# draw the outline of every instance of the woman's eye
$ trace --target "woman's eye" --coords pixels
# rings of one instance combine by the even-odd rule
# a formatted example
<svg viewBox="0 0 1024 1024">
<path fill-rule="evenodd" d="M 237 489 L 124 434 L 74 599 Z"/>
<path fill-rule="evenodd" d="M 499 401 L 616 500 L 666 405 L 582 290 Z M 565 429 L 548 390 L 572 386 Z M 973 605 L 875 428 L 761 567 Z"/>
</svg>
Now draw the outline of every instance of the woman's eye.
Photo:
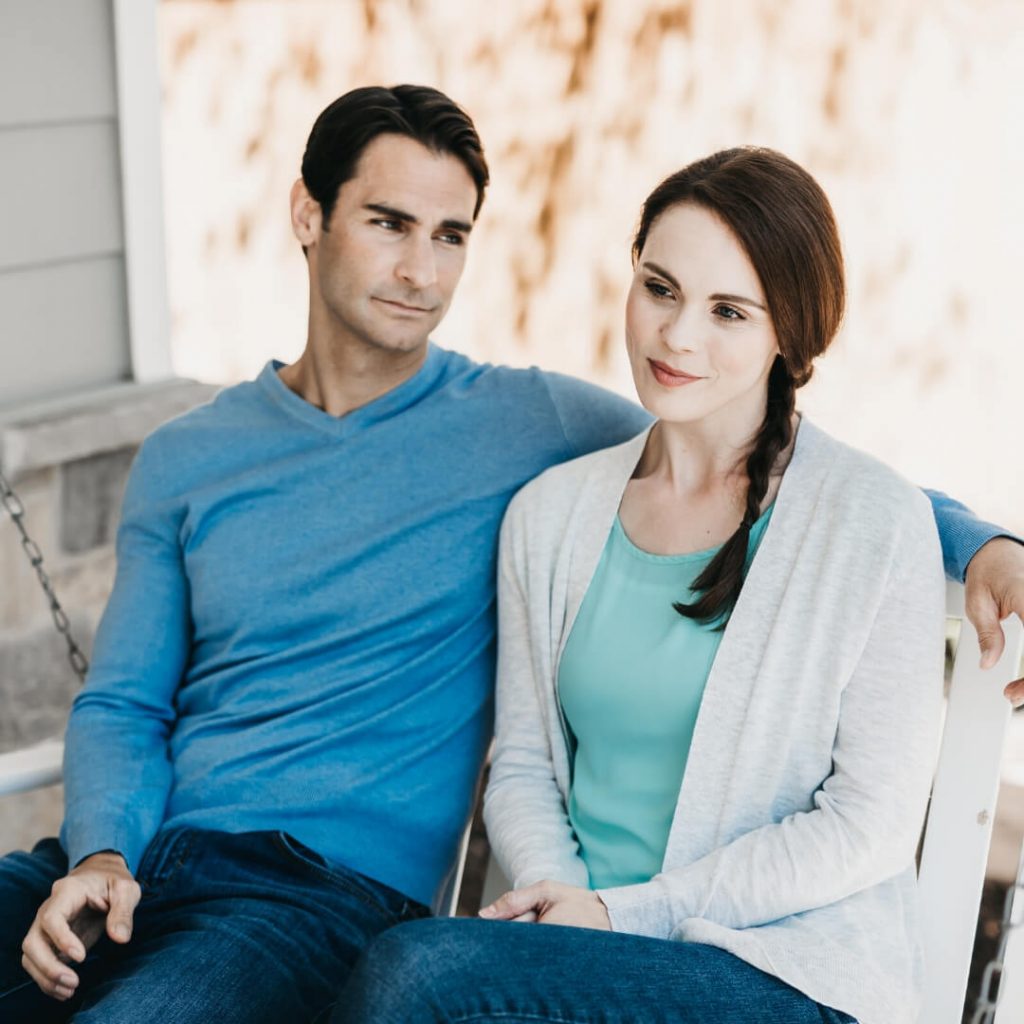
<svg viewBox="0 0 1024 1024">
<path fill-rule="evenodd" d="M 712 311 L 713 315 L 721 319 L 734 321 L 746 319 L 743 315 L 733 307 L 726 305 L 718 304 Z"/>
<path fill-rule="evenodd" d="M 657 298 L 666 298 L 671 297 L 671 290 L 664 285 L 656 281 L 647 281 L 644 286 L 651 294 Z"/>
</svg>

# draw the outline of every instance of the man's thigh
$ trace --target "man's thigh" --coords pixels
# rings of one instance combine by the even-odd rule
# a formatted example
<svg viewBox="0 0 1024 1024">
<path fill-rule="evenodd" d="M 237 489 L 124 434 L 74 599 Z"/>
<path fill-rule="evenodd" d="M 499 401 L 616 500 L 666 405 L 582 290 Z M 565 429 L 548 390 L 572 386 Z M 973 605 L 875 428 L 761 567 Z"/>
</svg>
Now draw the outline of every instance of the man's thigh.
<svg viewBox="0 0 1024 1024">
<path fill-rule="evenodd" d="M 40 906 L 49 896 L 53 883 L 67 873 L 67 859 L 57 840 L 52 838 L 40 841 L 31 853 L 19 851 L 0 858 L 0 1022 L 31 1021 L 35 1024 L 66 1019 L 69 1010 L 43 994 L 21 966 L 22 953 L 21 944 Z"/>
<path fill-rule="evenodd" d="M 73 1019 L 78 1024 L 159 1021 L 163 1024 L 288 1022 L 298 1024 L 311 1021 L 334 1001 L 359 955 L 380 932 L 402 920 L 422 915 L 423 909 L 389 889 L 353 873 L 328 868 L 321 859 L 281 833 L 229 834 L 184 830 L 158 837 L 138 874 L 143 891 L 132 939 L 84 994 Z"/>
</svg>

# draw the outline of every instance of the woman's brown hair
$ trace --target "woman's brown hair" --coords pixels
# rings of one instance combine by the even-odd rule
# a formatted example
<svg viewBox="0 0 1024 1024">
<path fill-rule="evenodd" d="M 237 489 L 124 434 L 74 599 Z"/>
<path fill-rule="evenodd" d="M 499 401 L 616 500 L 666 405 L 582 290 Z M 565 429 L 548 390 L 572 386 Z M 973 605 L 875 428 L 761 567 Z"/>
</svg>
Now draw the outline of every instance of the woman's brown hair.
<svg viewBox="0 0 1024 1024">
<path fill-rule="evenodd" d="M 693 603 L 675 602 L 674 607 L 682 615 L 723 628 L 741 590 L 745 574 L 750 531 L 758 517 L 774 465 L 791 443 L 795 392 L 811 378 L 813 360 L 829 346 L 842 320 L 845 300 L 844 266 L 833 209 L 821 188 L 808 172 L 784 155 L 768 148 L 742 147 L 721 151 L 691 164 L 665 179 L 645 201 L 633 245 L 634 262 L 638 261 L 652 224 L 668 209 L 682 203 L 693 203 L 716 214 L 738 238 L 760 279 L 780 350 L 769 374 L 766 416 L 746 455 L 747 495 L 742 523 L 692 585 L 700 595 Z"/>
</svg>

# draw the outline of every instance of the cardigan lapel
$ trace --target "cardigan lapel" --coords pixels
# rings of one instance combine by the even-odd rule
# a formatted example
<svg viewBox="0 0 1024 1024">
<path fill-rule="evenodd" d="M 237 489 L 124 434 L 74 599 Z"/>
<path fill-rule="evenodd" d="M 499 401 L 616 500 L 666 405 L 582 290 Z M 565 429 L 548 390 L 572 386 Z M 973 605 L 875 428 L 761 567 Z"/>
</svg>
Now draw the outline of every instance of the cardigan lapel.
<svg viewBox="0 0 1024 1024">
<path fill-rule="evenodd" d="M 708 676 L 667 844 L 663 870 L 690 863 L 715 847 L 718 821 L 707 809 L 725 806 L 731 767 L 753 692 L 761 683 L 760 672 L 777 614 L 796 563 L 828 469 L 829 461 L 818 457 L 823 434 L 802 417 L 791 461 L 785 472 L 770 521 L 752 563 Z"/>
<path fill-rule="evenodd" d="M 638 435 L 604 454 L 614 457 L 596 464 L 598 471 L 590 475 L 574 504 L 575 530 L 570 533 L 572 538 L 566 587 L 565 614 L 555 656 L 554 673 L 556 693 L 559 667 L 563 650 L 598 565 L 619 508 L 623 494 L 644 450 L 651 426 Z"/>
</svg>

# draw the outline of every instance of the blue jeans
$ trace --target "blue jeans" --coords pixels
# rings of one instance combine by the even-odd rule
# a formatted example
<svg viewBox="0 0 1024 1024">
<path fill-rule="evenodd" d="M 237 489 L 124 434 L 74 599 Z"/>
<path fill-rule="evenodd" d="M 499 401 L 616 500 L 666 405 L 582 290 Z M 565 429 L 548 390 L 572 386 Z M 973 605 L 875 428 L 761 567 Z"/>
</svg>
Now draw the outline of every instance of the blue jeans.
<svg viewBox="0 0 1024 1024">
<path fill-rule="evenodd" d="M 377 939 L 355 969 L 335 1008 L 330 1024 L 404 1024 L 499 1021 L 503 1024 L 637 1024 L 856 1024 L 851 1017 L 818 1004 L 785 983 L 714 947 L 595 930 L 479 920 L 434 919 L 401 925 Z"/>
<path fill-rule="evenodd" d="M 222 1024 L 302 1024 L 327 1015 L 357 957 L 378 933 L 399 922 L 427 915 L 427 908 L 364 876 L 332 865 L 281 831 L 234 834 L 176 828 L 159 834 L 148 848 L 136 876 L 142 889 L 132 940 L 124 947 L 102 938 L 77 970 L 82 980 L 75 998 L 64 1004 L 45 996 L 21 967 L 21 942 L 54 880 L 67 873 L 67 860 L 56 839 L 42 840 L 31 853 L 12 853 L 0 860 L 0 1022 L 42 1024 L 72 1020 L 81 1024 L 183 1024 L 215 1022 Z"/>
</svg>

